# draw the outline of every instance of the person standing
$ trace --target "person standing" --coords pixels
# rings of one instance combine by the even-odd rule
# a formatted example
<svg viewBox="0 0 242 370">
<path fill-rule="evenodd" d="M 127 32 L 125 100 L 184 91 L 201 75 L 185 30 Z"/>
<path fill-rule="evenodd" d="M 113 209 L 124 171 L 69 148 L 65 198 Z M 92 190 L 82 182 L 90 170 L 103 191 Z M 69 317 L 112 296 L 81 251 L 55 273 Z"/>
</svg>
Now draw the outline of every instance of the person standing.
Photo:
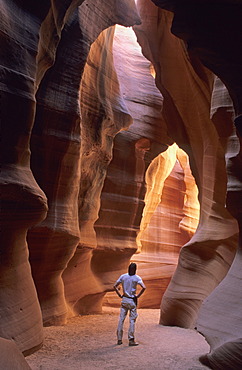
<svg viewBox="0 0 242 370">
<path fill-rule="evenodd" d="M 128 268 L 128 273 L 121 275 L 115 283 L 114 288 L 118 296 L 122 299 L 121 304 L 119 321 L 117 331 L 117 344 L 120 345 L 122 344 L 123 330 L 123 324 L 129 310 L 129 316 L 130 318 L 128 334 L 129 346 L 136 346 L 139 344 L 135 342 L 134 334 L 135 330 L 135 323 L 138 315 L 137 312 L 137 300 L 145 291 L 146 287 L 142 280 L 140 276 L 136 274 L 137 265 L 135 263 L 131 263 Z M 136 293 L 137 285 L 140 285 L 142 289 L 140 291 L 137 296 Z M 121 296 L 118 287 L 122 283 L 123 294 Z"/>
</svg>

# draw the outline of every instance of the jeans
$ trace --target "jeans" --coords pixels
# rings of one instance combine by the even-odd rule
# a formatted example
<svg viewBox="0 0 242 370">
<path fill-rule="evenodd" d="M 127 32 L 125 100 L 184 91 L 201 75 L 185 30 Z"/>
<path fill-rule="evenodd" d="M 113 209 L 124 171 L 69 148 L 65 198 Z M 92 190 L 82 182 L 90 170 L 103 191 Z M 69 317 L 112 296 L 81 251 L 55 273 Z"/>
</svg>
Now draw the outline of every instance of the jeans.
<svg viewBox="0 0 242 370">
<path fill-rule="evenodd" d="M 129 310 L 129 316 L 130 320 L 129 324 L 128 337 L 129 340 L 134 339 L 135 323 L 136 319 L 138 316 L 136 306 L 132 298 L 123 297 L 122 299 L 120 313 L 119 321 L 117 331 L 117 336 L 118 340 L 122 340 L 123 334 L 123 324 Z"/>
</svg>

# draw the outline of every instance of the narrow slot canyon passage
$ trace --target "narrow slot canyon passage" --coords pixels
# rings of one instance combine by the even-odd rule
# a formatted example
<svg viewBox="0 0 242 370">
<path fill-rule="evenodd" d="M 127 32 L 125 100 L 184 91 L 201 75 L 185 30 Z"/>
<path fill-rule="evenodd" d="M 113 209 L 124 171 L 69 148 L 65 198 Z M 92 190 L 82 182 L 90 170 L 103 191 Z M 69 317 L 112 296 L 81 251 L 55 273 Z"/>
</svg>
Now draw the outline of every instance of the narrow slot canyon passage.
<svg viewBox="0 0 242 370">
<path fill-rule="evenodd" d="M 242 36 L 242 0 L 191 1 L 177 0 L 46 0 L 34 5 L 30 1 L 2 0 L 0 7 L 0 36 L 1 44 L 0 77 L 1 163 L 0 180 L 1 206 L 0 245 L 0 369 L 64 370 L 75 369 L 152 369 L 197 370 L 207 368 L 223 370 L 242 368 L 241 265 L 242 166 L 241 153 L 242 113 L 241 98 L 242 55 L 239 47 Z M 117 343 L 117 329 L 121 300 L 132 298 L 126 292 L 122 298 L 114 284 L 121 275 L 126 273 L 130 262 L 137 263 L 137 274 L 142 277 L 146 290 L 138 299 L 138 314 L 135 336 L 139 346 L 132 348 L 128 340 L 128 316 L 125 322 L 123 344 Z"/>
<path fill-rule="evenodd" d="M 114 292 L 107 292 L 102 301 L 102 313 L 98 315 L 94 313 L 70 318 L 65 326 L 44 328 L 46 340 L 43 348 L 26 359 L 33 370 L 46 369 L 50 366 L 54 369 L 66 370 L 71 368 L 78 369 L 125 369 L 128 361 L 130 369 L 195 369 L 207 368 L 198 361 L 199 356 L 208 352 L 209 347 L 202 335 L 193 330 L 165 327 L 158 325 L 161 299 L 176 268 L 180 249 L 193 235 L 197 227 L 199 215 L 199 205 L 197 197 L 197 188 L 189 167 L 188 156 L 175 144 L 168 146 L 163 144 L 163 136 L 159 142 L 154 142 L 154 130 L 159 130 L 159 123 L 162 119 L 161 114 L 162 98 L 154 83 L 154 79 L 150 73 L 150 63 L 142 54 L 133 30 L 116 26 L 114 42 L 114 55 L 121 93 L 134 122 L 123 132 L 118 133 L 114 142 L 113 158 L 107 170 L 107 175 L 101 195 L 99 217 L 95 225 L 97 244 L 91 264 L 93 271 L 103 273 L 100 258 L 107 260 L 107 269 L 111 270 L 117 244 L 117 236 L 125 223 L 133 226 L 135 230 L 140 230 L 132 242 L 137 245 L 137 252 L 131 256 L 131 261 L 136 262 L 138 267 L 138 273 L 142 276 L 147 287 L 146 291 L 139 301 L 139 314 L 136 325 L 137 336 L 140 346 L 130 351 L 127 338 L 128 318 L 125 323 L 124 345 L 119 349 L 116 344 L 116 332 L 119 314 L 120 300 Z M 131 203 L 121 208 L 128 220 L 122 219 L 122 212 L 118 205 L 124 204 L 123 197 L 130 202 L 135 201 L 134 207 Z M 124 145 L 132 154 L 120 161 L 120 155 L 126 155 L 121 152 Z M 122 249 L 126 248 L 125 241 L 121 239 Z M 142 124 L 143 132 L 139 129 Z M 134 183 L 135 189 L 130 188 Z"/>
</svg>

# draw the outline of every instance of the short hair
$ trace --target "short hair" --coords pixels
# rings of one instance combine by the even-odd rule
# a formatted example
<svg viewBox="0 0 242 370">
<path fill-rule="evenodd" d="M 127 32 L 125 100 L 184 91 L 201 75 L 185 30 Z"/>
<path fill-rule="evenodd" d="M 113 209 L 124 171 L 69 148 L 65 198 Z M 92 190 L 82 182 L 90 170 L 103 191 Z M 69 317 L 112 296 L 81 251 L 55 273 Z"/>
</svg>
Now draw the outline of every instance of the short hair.
<svg viewBox="0 0 242 370">
<path fill-rule="evenodd" d="M 128 268 L 128 271 L 129 275 L 135 275 L 137 267 L 136 263 L 131 263 Z"/>
</svg>

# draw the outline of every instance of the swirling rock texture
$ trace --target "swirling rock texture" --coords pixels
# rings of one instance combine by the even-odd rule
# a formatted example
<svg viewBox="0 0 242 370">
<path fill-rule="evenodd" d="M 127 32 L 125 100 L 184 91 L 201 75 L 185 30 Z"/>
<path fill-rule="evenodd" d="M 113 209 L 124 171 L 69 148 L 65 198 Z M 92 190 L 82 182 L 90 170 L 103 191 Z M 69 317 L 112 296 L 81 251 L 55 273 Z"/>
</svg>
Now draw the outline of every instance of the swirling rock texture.
<svg viewBox="0 0 242 370">
<path fill-rule="evenodd" d="M 79 203 L 80 243 L 63 276 L 65 283 L 66 297 L 75 312 L 86 313 L 101 311 L 101 303 L 104 291 L 102 283 L 95 274 L 91 265 L 93 252 L 97 245 L 94 223 L 97 219 L 100 206 L 100 196 L 108 165 L 112 157 L 113 139 L 117 132 L 131 124 L 132 119 L 127 110 L 120 94 L 117 77 L 113 66 L 112 53 L 113 36 L 115 28 L 112 27 L 102 33 L 92 45 L 82 79 L 80 93 L 82 117 L 81 130 L 82 141 L 81 148 L 81 167 Z M 100 259 L 99 264 L 104 266 L 104 261 Z"/>
<path fill-rule="evenodd" d="M 31 263 L 44 318 L 44 324 L 65 323 L 68 307 L 78 313 L 96 312 L 99 305 L 98 295 L 103 296 L 103 288 L 92 272 L 90 267 L 92 252 L 96 245 L 96 240 L 93 225 L 98 216 L 100 194 L 108 165 L 111 159 L 113 138 L 118 131 L 131 123 L 131 118 L 122 103 L 119 93 L 117 80 L 112 64 L 111 51 L 113 28 L 100 35 L 101 31 L 117 22 L 127 25 L 139 22 L 138 16 L 132 8 L 132 2 L 120 4 L 107 16 L 110 10 L 108 1 L 98 3 L 88 1 L 79 7 L 77 17 L 71 18 L 64 28 L 58 50 L 55 64 L 42 81 L 39 91 L 40 102 L 44 97 L 40 109 L 41 122 L 36 121 L 37 135 L 46 146 L 43 134 L 51 141 L 49 157 L 43 149 L 44 172 L 38 175 L 48 196 L 51 206 L 46 220 L 29 234 Z M 53 262 L 42 269 L 37 261 L 50 253 Z M 65 297 L 61 275 L 72 255 L 73 257 L 63 275 L 65 290 Z M 63 73 L 62 59 L 66 56 L 71 56 L 65 60 L 67 77 Z M 35 170 L 38 174 L 40 156 L 36 154 Z M 91 43 L 93 43 L 84 72 L 83 69 Z M 82 120 L 79 124 L 79 100 L 80 98 Z M 56 182 L 50 177 L 50 172 L 56 171 Z M 65 157 L 61 158 L 56 148 L 62 149 Z M 50 157 L 53 161 L 52 167 L 47 165 Z M 40 242 L 42 238 L 44 242 L 40 250 Z M 53 120 L 53 111 L 58 120 Z M 59 95 L 55 92 L 58 84 Z M 124 19 L 123 13 L 130 15 Z M 43 122 L 47 125 L 43 132 Z M 47 181 L 48 177 L 50 179 L 49 188 Z M 58 258 L 59 264 L 53 263 Z M 37 131 L 41 124 L 41 132 Z M 97 22 L 97 16 L 102 20 Z M 60 75 L 63 79 L 60 85 Z M 81 82 L 80 93 L 78 87 Z M 50 99 L 54 91 L 54 98 Z M 69 163 L 75 164 L 70 167 Z"/>
<path fill-rule="evenodd" d="M 80 202 L 83 210 L 80 218 L 81 242 L 73 258 L 64 274 L 66 292 L 75 311 L 82 312 L 101 311 L 103 297 L 106 291 L 110 291 L 117 276 L 125 270 L 133 253 L 137 250 L 136 235 L 141 218 L 145 191 L 144 173 L 151 159 L 168 147 L 162 143 L 171 140 L 161 133 L 159 127 L 161 120 L 160 107 L 163 99 L 155 86 L 154 80 L 150 73 L 150 63 L 143 57 L 132 30 L 118 27 L 115 32 L 114 47 L 114 63 L 118 76 L 114 75 L 112 49 L 112 36 L 115 29 L 110 29 L 103 33 L 92 46 L 85 69 L 81 89 L 82 125 L 82 136 L 86 141 L 82 146 L 82 172 Z M 126 127 L 125 131 L 118 133 L 115 138 L 112 163 L 110 163 L 102 192 L 105 170 L 112 156 L 112 138 L 122 127 Z M 134 65 L 138 64 L 142 79 L 134 71 Z M 98 206 L 101 194 L 101 208 L 98 216 Z M 130 113 L 134 121 L 128 130 L 131 119 Z M 82 268 L 72 269 L 79 264 Z M 119 80 L 121 91 L 117 88 Z M 93 167 L 98 169 L 93 173 Z M 93 227 L 95 220 L 95 234 Z M 115 301 L 112 297 L 111 304 Z M 87 287 L 86 281 L 90 282 Z"/>
<path fill-rule="evenodd" d="M 150 62 L 142 55 L 140 47 L 132 30 L 116 27 L 114 42 L 114 59 L 123 98 L 134 121 L 127 131 L 121 132 L 115 137 L 113 159 L 109 166 L 101 197 L 101 206 L 98 220 L 95 225 L 98 245 L 93 254 L 92 267 L 96 274 L 109 290 L 115 279 L 127 269 L 127 265 L 132 255 L 137 249 L 137 234 L 142 217 L 145 193 L 148 186 L 152 186 L 151 181 L 155 182 L 154 176 L 150 175 L 149 185 L 146 177 L 147 171 L 154 174 L 154 169 L 150 171 L 150 166 L 157 168 L 156 184 L 152 188 L 162 188 L 161 179 L 165 177 L 164 172 L 167 167 L 166 176 L 168 177 L 176 161 L 176 155 L 173 156 L 174 160 L 170 162 L 169 157 L 170 150 L 166 151 L 167 145 L 172 143 L 166 132 L 166 126 L 161 114 L 162 97 L 155 85 Z M 158 211 L 156 230 L 149 237 L 149 247 L 146 243 L 146 251 L 139 238 L 138 255 L 132 257 L 138 264 L 138 270 L 148 287 L 146 294 L 140 299 L 139 307 L 159 307 L 162 295 L 176 266 L 178 250 L 184 244 L 184 239 L 174 236 L 177 232 L 179 222 L 170 223 L 170 230 Z M 103 305 L 119 306 L 120 302 L 115 293 L 106 294 Z M 175 209 L 180 207 L 179 200 L 183 203 L 184 197 L 183 188 L 178 188 L 171 210 L 175 213 Z M 157 189 L 149 196 L 150 202 L 147 206 L 150 215 L 159 203 L 151 200 Z M 183 177 L 176 172 L 171 188 L 183 181 Z M 164 246 L 169 237 L 172 241 L 163 254 L 163 258 L 158 254 Z M 167 240 L 160 241 L 159 238 L 164 231 L 167 236 Z M 164 194 L 168 204 L 168 195 Z M 186 236 L 186 242 L 191 236 Z M 152 164 L 158 161 L 159 165 Z M 162 228 L 160 233 L 158 227 Z M 150 222 L 146 220 L 146 224 Z"/>
<path fill-rule="evenodd" d="M 242 345 L 242 338 L 237 339 L 232 341 L 226 342 L 220 346 L 214 351 L 206 355 L 200 357 L 200 362 L 205 365 L 212 369 L 219 370 L 219 369 L 226 370 L 241 370 L 242 357 L 241 353 Z"/>
<path fill-rule="evenodd" d="M 179 146 L 185 150 L 189 156 L 191 168 L 199 191 L 200 217 L 197 231 L 191 239 L 181 250 L 178 266 L 169 286 L 162 299 L 160 320 L 161 324 L 176 325 L 187 327 L 193 327 L 196 321 L 198 312 L 203 301 L 221 281 L 225 277 L 234 258 L 237 246 L 238 227 L 236 222 L 227 210 L 225 204 L 227 180 L 225 164 L 225 153 L 215 126 L 210 118 L 210 104 L 214 77 L 212 73 L 207 70 L 195 56 L 188 53 L 184 42 L 173 35 L 170 30 L 172 24 L 173 14 L 168 11 L 159 9 L 151 3 L 139 0 L 138 5 L 143 24 L 135 28 L 138 39 L 143 48 L 143 52 L 152 62 L 156 71 L 156 84 L 164 96 L 163 111 L 167 124 L 169 134 Z M 186 108 L 189 101 L 189 110 Z"/>
<path fill-rule="evenodd" d="M 160 55 L 163 50 L 167 52 L 161 55 L 169 59 L 168 45 L 164 36 L 166 31 L 159 28 L 159 36 L 163 43 L 157 48 L 157 40 L 148 36 L 152 29 L 149 25 L 157 25 L 153 20 L 157 17 L 160 22 L 170 22 L 168 29 L 183 39 L 186 44 L 176 39 L 168 32 L 170 43 L 173 38 L 173 60 L 178 60 L 178 43 L 181 49 L 186 45 L 184 59 L 188 62 L 186 70 L 182 69 L 187 79 L 183 81 L 183 87 L 188 86 L 191 91 L 194 86 L 189 77 L 196 72 L 196 81 L 203 81 L 203 88 L 200 84 L 199 89 L 206 95 L 204 88 L 207 89 L 209 103 L 211 94 L 208 81 L 212 77 L 207 74 L 207 70 L 199 67 L 200 60 L 221 78 L 229 90 L 235 112 L 236 137 L 231 122 L 231 105 L 228 110 L 228 100 L 219 103 L 210 123 L 206 116 L 209 111 L 209 104 L 201 105 L 202 99 L 198 95 L 189 100 L 189 109 L 196 101 L 200 116 L 193 116 L 197 129 L 202 118 L 203 124 L 209 131 L 203 141 L 206 145 L 201 158 L 205 157 L 208 148 L 213 145 L 210 155 L 215 159 L 197 167 L 202 183 L 197 177 L 190 154 L 191 167 L 198 185 L 201 215 L 197 232 L 181 251 L 178 268 L 161 304 L 161 323 L 170 324 L 191 325 L 197 314 L 192 315 L 197 311 L 203 300 L 224 277 L 226 277 L 206 300 L 201 310 L 201 317 L 198 321 L 213 349 L 220 344 L 222 345 L 207 357 L 207 364 L 216 369 L 241 368 L 241 340 L 236 338 L 241 335 L 240 314 L 237 309 L 239 296 L 238 292 L 241 281 L 240 267 L 241 243 L 240 237 L 238 253 L 227 275 L 226 274 L 233 260 L 237 244 L 236 235 L 236 225 L 224 206 L 227 194 L 227 208 L 241 225 L 241 154 L 241 128 L 240 124 L 241 104 L 241 49 L 236 47 L 241 39 L 241 23 L 237 14 L 241 14 L 242 1 L 199 1 L 194 3 L 187 1 L 153 1 L 161 7 L 174 12 L 174 22 L 172 13 L 153 9 L 153 18 L 145 8 L 147 4 L 140 2 L 141 18 L 146 21 L 137 32 L 145 54 L 154 62 L 157 75 L 157 84 L 163 93 L 165 107 L 166 98 L 174 103 L 176 109 L 186 118 L 182 109 L 182 97 L 187 96 L 187 89 L 178 97 L 164 60 Z M 221 160 L 223 156 L 227 159 L 228 185 L 219 183 L 222 177 L 226 178 Z M 213 187 L 209 195 L 205 189 L 208 165 Z M 207 213 L 211 200 L 214 220 L 203 216 Z M 203 292 L 195 287 L 199 280 L 203 282 Z M 194 288 L 194 300 L 189 302 L 189 293 Z M 196 164 L 198 157 L 195 148 L 191 148 Z M 209 330 L 209 322 L 213 323 L 211 316 L 216 317 L 215 324 Z M 220 235 L 208 236 L 218 228 Z M 208 278 L 210 268 L 214 269 L 210 282 Z M 181 74 L 181 64 L 177 64 L 173 70 L 178 69 Z M 164 107 L 164 112 L 169 123 L 169 113 Z M 211 121 L 216 129 L 215 135 L 212 135 L 213 128 Z M 204 243 L 204 238 L 209 236 L 209 242 Z M 210 134 L 214 139 L 209 145 Z M 178 278 L 183 286 L 179 289 Z M 193 135 L 197 132 L 193 124 Z M 186 133 L 190 136 L 187 124 Z M 203 251 L 199 250 L 203 243 Z M 190 280 L 196 281 L 194 286 Z M 194 143 L 198 138 L 193 137 Z M 224 240 L 220 239 L 224 233 Z M 219 223 L 224 226 L 219 228 Z M 179 145 L 182 143 L 176 140 Z"/>
<path fill-rule="evenodd" d="M 188 156 L 175 143 L 163 153 L 153 160 L 146 173 L 146 177 L 147 189 L 145 197 L 145 206 L 137 240 L 141 253 L 133 256 L 132 261 L 138 262 L 139 270 L 144 278 L 148 289 L 146 294 L 141 297 L 139 307 L 146 307 L 159 308 L 161 299 L 176 268 L 177 262 L 181 247 L 190 240 L 197 228 L 199 217 L 199 208 L 197 188 L 189 167 Z"/>
<path fill-rule="evenodd" d="M 236 126 L 241 136 L 241 113 L 242 107 L 241 94 L 242 96 L 241 87 L 242 83 L 241 76 L 242 54 L 241 48 L 236 47 L 240 44 L 242 33 L 242 27 L 240 17 L 242 6 L 241 0 L 199 0 L 192 4 L 192 2 L 187 0 L 151 0 L 159 7 L 172 11 L 174 14 L 174 19 L 172 25 L 172 33 L 186 41 L 189 52 L 193 53 L 198 56 L 201 61 L 217 75 L 219 76 L 226 86 L 232 99 L 237 120 Z"/>
<path fill-rule="evenodd" d="M 84 241 L 85 236 L 84 225 L 81 223 L 81 235 L 79 231 L 79 221 L 78 214 L 80 214 L 80 219 L 92 217 L 89 223 L 93 223 L 93 215 L 81 205 L 78 208 L 78 201 L 79 187 L 84 192 L 86 204 L 91 208 L 90 197 L 98 209 L 98 193 L 93 198 L 93 193 L 89 190 L 91 197 L 86 194 L 85 185 L 88 189 L 93 181 L 92 189 L 94 189 L 94 179 L 90 178 L 88 183 L 83 177 L 85 170 L 90 164 L 85 161 L 87 151 L 83 146 L 89 146 L 90 153 L 93 137 L 90 132 L 91 140 L 88 141 L 84 126 L 86 121 L 84 109 L 83 113 L 82 127 L 80 127 L 80 111 L 79 92 L 81 80 L 87 56 L 92 42 L 94 42 L 101 31 L 118 21 L 116 12 L 109 19 L 104 16 L 107 11 L 107 3 L 101 4 L 90 2 L 85 2 L 75 10 L 69 18 L 62 32 L 62 36 L 58 46 L 55 63 L 42 80 L 37 93 L 37 109 L 32 138 L 32 166 L 35 176 L 48 198 L 49 210 L 46 220 L 30 231 L 28 237 L 32 270 L 42 310 L 44 324 L 65 323 L 67 312 L 63 283 L 61 275 L 75 250 L 80 238 L 84 245 L 89 245 Z M 101 157 L 96 149 L 94 157 L 99 167 Z M 41 265 L 39 261 L 48 260 L 48 263 Z M 101 189 L 102 184 L 100 177 L 97 182 Z M 89 243 L 91 239 L 91 227 L 89 226 Z M 100 17 L 103 21 L 96 22 L 96 17 Z M 80 141 L 80 129 L 82 133 L 82 145 Z M 97 135 L 97 128 L 93 127 L 96 135 Z M 101 139 L 103 132 L 99 132 Z M 102 177 L 106 173 L 102 170 Z M 103 161 L 106 165 L 106 157 Z"/>
<path fill-rule="evenodd" d="M 29 228 L 40 221 L 46 216 L 47 208 L 47 198 L 36 182 L 30 169 L 30 160 L 29 141 L 35 113 L 35 80 L 36 68 L 35 59 L 38 52 L 38 34 L 41 23 L 45 15 L 45 2 L 42 9 L 33 14 L 33 9 L 27 6 L 21 7 L 18 2 L 5 1 L 1 3 L 1 111 L 1 223 L 0 296 L 0 336 L 6 338 L 15 340 L 22 351 L 34 347 L 38 347 L 43 341 L 41 313 L 30 269 L 26 239 L 26 235 Z"/>
<path fill-rule="evenodd" d="M 26 239 L 27 231 L 46 217 L 47 207 L 47 198 L 34 177 L 30 167 L 30 140 L 36 112 L 36 93 L 41 77 L 54 61 L 56 50 L 66 18 L 81 1 L 56 1 L 54 5 L 48 1 L 33 5 L 28 2 L 16 1 L 1 1 L 1 108 L 2 133 L 1 150 L 1 239 L 1 302 L 0 306 L 1 314 L 0 336 L 16 341 L 20 349 L 26 353 L 38 348 L 42 343 L 43 339 L 42 326 L 42 316 L 30 269 Z"/>
<path fill-rule="evenodd" d="M 241 39 L 241 0 L 195 1 L 153 0 L 161 9 L 148 0 L 138 0 L 139 17 L 133 0 L 66 0 L 44 1 L 33 5 L 26 1 L 2 0 L 1 5 L 1 108 L 2 130 L 1 155 L 1 212 L 0 309 L 0 337 L 13 340 L 21 351 L 27 354 L 39 348 L 43 341 L 42 325 L 64 324 L 69 314 L 100 312 L 105 294 L 111 290 L 114 281 L 126 268 L 131 258 L 139 262 L 139 269 L 150 291 L 139 303 L 144 307 L 157 307 L 162 296 L 160 324 L 196 327 L 208 338 L 212 351 L 204 360 L 213 368 L 235 368 L 240 365 L 241 330 L 238 289 L 241 279 L 241 245 L 235 258 L 238 241 L 238 223 L 241 229 L 241 65 L 241 50 L 237 47 Z M 143 24 L 134 28 L 145 58 L 127 29 L 113 29 L 115 24 L 130 26 L 140 24 L 140 17 Z M 225 88 L 211 71 L 218 75 L 225 84 L 233 101 L 233 108 Z M 234 20 L 225 28 L 227 16 Z M 235 118 L 236 131 L 231 121 Z M 179 186 L 175 197 L 174 186 Z"/>
<path fill-rule="evenodd" d="M 206 359 L 210 367 L 224 369 L 230 368 L 237 369 L 241 368 L 242 361 L 241 356 L 241 317 L 240 302 L 242 298 L 240 293 L 241 277 L 241 251 L 239 246 L 236 256 L 230 269 L 226 277 L 204 302 L 199 314 L 197 325 L 198 330 L 204 334 L 208 341 L 211 347 L 211 352 Z M 217 124 L 220 123 L 221 137 L 227 148 L 226 158 L 228 173 L 228 188 L 227 205 L 236 217 L 236 211 L 238 211 L 237 216 L 239 220 L 240 204 L 238 197 L 240 193 L 241 183 L 240 174 L 238 177 L 238 167 L 236 166 L 238 155 L 240 148 L 239 139 L 236 134 L 234 124 L 233 126 L 234 111 L 232 102 L 227 90 L 220 80 L 216 79 L 213 96 L 211 113 L 213 121 Z"/>
<path fill-rule="evenodd" d="M 43 2 L 36 6 L 18 1 L 1 2 L 1 40 L 5 43 L 2 48 L 1 87 L 1 117 L 3 122 L 1 184 L 2 207 L 1 280 L 1 337 L 14 339 L 21 351 L 28 353 L 39 347 L 43 342 L 42 325 L 42 316 L 46 324 L 64 323 L 67 311 L 61 274 L 73 254 L 79 239 L 77 197 L 80 179 L 80 136 L 79 87 L 83 69 L 90 45 L 102 30 L 118 22 L 126 26 L 132 25 L 139 22 L 134 3 L 125 1 L 97 2 L 69 1 Z M 29 229 L 28 240 L 34 285 L 29 263 L 26 236 Z M 39 223 L 46 217 L 47 207 L 47 194 L 49 211 L 43 224 Z M 30 138 L 32 153 L 30 170 Z M 42 310 L 42 315 L 36 293 L 35 285 Z M 60 58 L 66 61 L 61 66 Z"/>
</svg>

